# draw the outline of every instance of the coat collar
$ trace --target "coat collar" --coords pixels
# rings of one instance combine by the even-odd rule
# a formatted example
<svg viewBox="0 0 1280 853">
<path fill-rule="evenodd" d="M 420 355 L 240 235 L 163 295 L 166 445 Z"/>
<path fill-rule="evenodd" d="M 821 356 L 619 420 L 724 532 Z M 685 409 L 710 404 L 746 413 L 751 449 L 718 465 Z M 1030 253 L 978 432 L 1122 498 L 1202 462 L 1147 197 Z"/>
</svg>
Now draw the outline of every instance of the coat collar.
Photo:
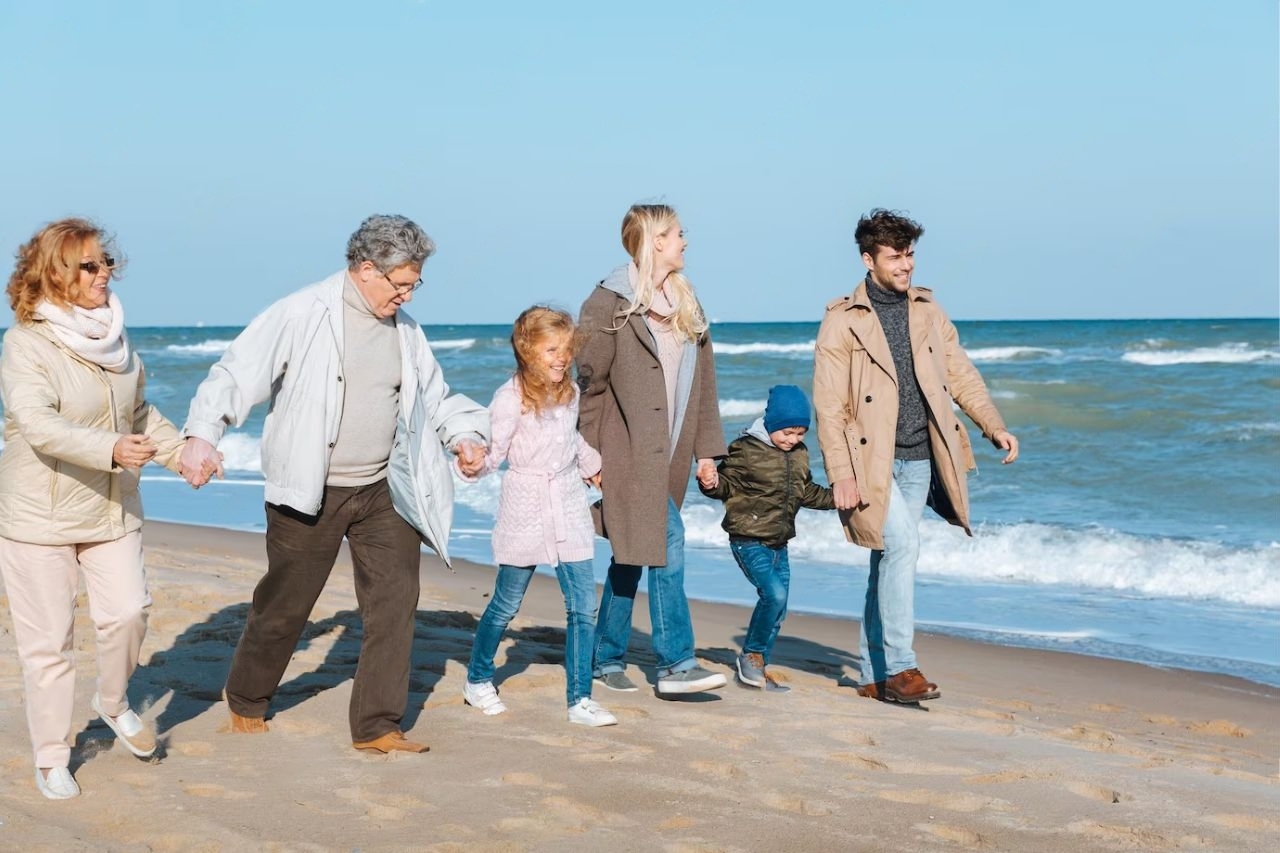
<svg viewBox="0 0 1280 853">
<path fill-rule="evenodd" d="M 888 343 L 867 291 L 868 283 L 864 280 L 846 300 L 845 310 L 849 313 L 849 328 L 865 349 L 872 360 L 897 384 L 897 372 Z M 909 323 L 913 352 L 918 352 L 923 345 L 928 331 L 928 324 L 919 320 L 918 306 L 934 301 L 930 289 L 910 287 L 907 294 Z"/>
</svg>

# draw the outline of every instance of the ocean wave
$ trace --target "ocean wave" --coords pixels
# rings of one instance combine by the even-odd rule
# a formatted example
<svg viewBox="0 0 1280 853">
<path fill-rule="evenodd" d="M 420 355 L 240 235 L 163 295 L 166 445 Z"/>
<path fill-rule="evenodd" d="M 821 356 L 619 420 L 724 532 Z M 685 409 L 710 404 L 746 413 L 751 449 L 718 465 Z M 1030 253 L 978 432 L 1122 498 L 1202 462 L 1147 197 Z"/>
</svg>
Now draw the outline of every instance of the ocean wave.
<svg viewBox="0 0 1280 853">
<path fill-rule="evenodd" d="M 223 466 L 225 471 L 244 472 L 261 474 L 261 447 L 260 438 L 241 432 L 228 432 L 219 443 L 217 448 L 223 455 Z"/>
<path fill-rule="evenodd" d="M 430 341 L 430 345 L 433 350 L 447 349 L 451 350 L 466 349 L 470 348 L 476 344 L 476 338 L 465 338 L 461 339 L 452 339 L 436 340 Z"/>
<path fill-rule="evenodd" d="M 965 350 L 971 361 L 980 362 L 1027 360 L 1044 357 L 1058 357 L 1063 353 L 1059 350 L 1048 348 L 1020 346 L 1007 346 L 1003 347 L 983 347 Z"/>
<path fill-rule="evenodd" d="M 166 353 L 174 355 L 191 355 L 202 356 L 223 354 L 232 342 L 229 340 L 210 339 L 198 344 L 183 345 L 179 344 L 170 344 L 163 349 Z"/>
<path fill-rule="evenodd" d="M 1228 364 L 1280 360 L 1280 351 L 1253 349 L 1248 343 L 1230 343 L 1213 347 L 1203 347 L 1186 350 L 1143 350 L 1126 352 L 1122 357 L 1123 361 L 1151 366 L 1166 366 L 1171 365 L 1221 363 Z"/>
<path fill-rule="evenodd" d="M 918 574 L 963 581 L 1047 585 L 1067 585 L 1169 599 L 1216 600 L 1236 604 L 1273 608 L 1280 607 L 1280 544 L 1239 548 L 1199 541 L 1145 538 L 1103 529 L 1077 530 L 1041 524 L 987 525 L 976 529 L 973 539 L 941 521 L 925 520 L 921 527 L 922 543 Z M 803 511 L 797 518 L 797 538 L 790 543 L 791 560 L 864 567 L 869 564 L 869 551 L 847 542 L 832 516 L 826 513 Z M 723 512 L 721 505 L 689 501 L 682 511 L 688 544 L 703 547 L 727 547 L 727 534 L 719 527 Z"/>
<path fill-rule="evenodd" d="M 741 418 L 760 415 L 764 413 L 767 400 L 724 399 L 719 401 L 719 409 L 722 418 Z"/>
<path fill-rule="evenodd" d="M 813 353 L 816 341 L 811 340 L 803 343 L 782 344 L 761 342 L 738 344 L 713 341 L 713 348 L 717 356 L 726 355 L 765 354 L 773 354 L 786 355 L 803 354 L 808 355 Z"/>
</svg>

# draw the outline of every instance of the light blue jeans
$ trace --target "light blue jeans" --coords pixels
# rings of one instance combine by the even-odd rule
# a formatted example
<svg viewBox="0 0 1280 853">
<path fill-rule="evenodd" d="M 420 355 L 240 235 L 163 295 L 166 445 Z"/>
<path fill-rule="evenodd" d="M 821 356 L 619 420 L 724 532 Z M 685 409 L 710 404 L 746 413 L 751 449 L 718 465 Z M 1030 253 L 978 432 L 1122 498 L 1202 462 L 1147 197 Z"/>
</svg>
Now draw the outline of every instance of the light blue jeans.
<svg viewBox="0 0 1280 853">
<path fill-rule="evenodd" d="M 786 615 L 789 590 L 789 559 L 787 546 L 773 548 L 757 540 L 730 537 L 730 547 L 736 561 L 746 577 L 757 588 L 758 600 L 752 613 L 743 647 L 743 653 L 760 653 L 767 664 L 772 649 Z"/>
<path fill-rule="evenodd" d="M 569 706 L 592 695 L 591 642 L 595 626 L 595 587 L 592 560 L 560 563 L 556 567 L 556 574 L 565 600 L 567 619 L 565 658 L 567 681 L 566 698 Z M 494 672 L 494 658 L 503 634 L 518 611 L 534 572 L 534 566 L 519 567 L 500 565 L 496 579 L 494 593 L 477 626 L 467 676 L 469 683 L 480 683 L 492 680 Z"/>
<path fill-rule="evenodd" d="M 865 685 L 877 682 L 917 666 L 913 645 L 914 631 L 914 583 L 920 547 L 919 525 L 927 499 L 931 477 L 931 460 L 908 461 L 895 460 L 883 535 L 884 549 L 871 551 L 869 577 L 860 636 L 861 654 L 861 683 Z"/>
<path fill-rule="evenodd" d="M 648 567 L 648 591 L 652 633 L 652 646 L 658 660 L 657 674 L 659 678 L 696 667 L 691 617 L 684 589 L 684 527 L 674 501 L 668 499 L 666 566 Z M 595 638 L 594 671 L 596 675 L 623 671 L 626 665 L 624 661 L 630 637 L 634 601 L 643 567 L 611 562 L 602 594 Z"/>
</svg>

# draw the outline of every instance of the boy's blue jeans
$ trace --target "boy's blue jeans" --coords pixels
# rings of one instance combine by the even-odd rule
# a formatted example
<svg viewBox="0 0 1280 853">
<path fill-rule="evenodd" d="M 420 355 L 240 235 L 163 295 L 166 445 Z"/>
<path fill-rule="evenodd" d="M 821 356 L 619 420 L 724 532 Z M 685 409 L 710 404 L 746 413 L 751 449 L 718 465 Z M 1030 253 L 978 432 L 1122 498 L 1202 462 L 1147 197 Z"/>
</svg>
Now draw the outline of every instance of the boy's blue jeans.
<svg viewBox="0 0 1280 853">
<path fill-rule="evenodd" d="M 556 566 L 556 572 L 565 600 L 567 619 L 565 657 L 567 680 L 566 698 L 569 706 L 592 695 L 591 653 L 596 611 L 595 586 L 592 561 L 562 562 Z M 494 673 L 494 658 L 503 634 L 518 611 L 534 572 L 534 566 L 520 567 L 500 564 L 495 584 L 494 593 L 476 629 L 467 678 L 470 683 L 490 682 Z"/>
<path fill-rule="evenodd" d="M 674 502 L 668 499 L 666 566 L 648 567 L 648 587 L 653 649 L 657 657 L 657 676 L 661 678 L 696 666 L 693 631 L 687 599 L 684 590 L 684 529 L 682 520 Z M 631 629 L 634 601 L 643 567 L 611 562 L 602 594 L 595 640 L 594 671 L 596 675 L 623 671 Z"/>
<path fill-rule="evenodd" d="M 757 590 L 758 600 L 751 617 L 743 647 L 743 653 L 758 653 L 768 663 L 771 651 L 786 615 L 789 586 L 789 560 L 787 546 L 772 548 L 757 540 L 730 536 L 730 547 L 734 557 L 744 574 Z"/>
</svg>

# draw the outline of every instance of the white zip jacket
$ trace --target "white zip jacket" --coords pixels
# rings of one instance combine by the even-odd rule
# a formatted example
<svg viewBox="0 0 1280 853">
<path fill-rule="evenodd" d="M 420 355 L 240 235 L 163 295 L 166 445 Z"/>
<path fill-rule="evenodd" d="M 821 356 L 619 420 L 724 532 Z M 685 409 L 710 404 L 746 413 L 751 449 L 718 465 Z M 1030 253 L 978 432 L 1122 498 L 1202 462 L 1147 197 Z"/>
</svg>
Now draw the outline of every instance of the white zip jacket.
<svg viewBox="0 0 1280 853">
<path fill-rule="evenodd" d="M 270 400 L 260 444 L 266 501 L 313 516 L 320 511 L 332 450 L 338 434 L 344 398 L 342 298 L 346 269 L 277 301 L 261 313 L 236 338 L 196 391 L 183 432 L 217 445 L 228 427 L 243 425 L 254 405 Z M 440 368 L 418 323 L 402 310 L 395 316 L 400 345 L 402 374 L 396 432 L 388 468 L 388 480 L 396 510 L 448 564 L 448 541 L 453 511 L 453 481 L 447 449 L 465 437 L 488 443 L 489 419 L 487 409 L 461 394 L 450 395 Z"/>
</svg>

